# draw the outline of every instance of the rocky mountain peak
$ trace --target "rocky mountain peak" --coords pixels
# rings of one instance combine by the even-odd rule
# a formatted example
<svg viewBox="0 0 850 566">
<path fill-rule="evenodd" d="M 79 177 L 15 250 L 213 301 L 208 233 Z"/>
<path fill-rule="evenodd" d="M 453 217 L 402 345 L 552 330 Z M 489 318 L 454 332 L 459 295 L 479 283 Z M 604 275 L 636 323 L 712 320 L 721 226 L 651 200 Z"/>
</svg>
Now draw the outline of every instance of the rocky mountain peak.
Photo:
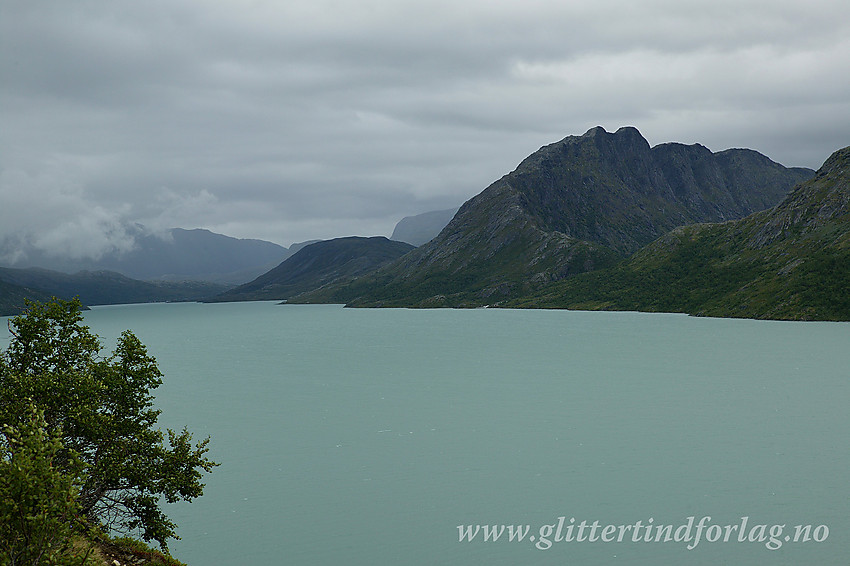
<svg viewBox="0 0 850 566">
<path fill-rule="evenodd" d="M 813 171 L 788 169 L 755 152 L 713 153 L 703 146 L 676 144 L 652 147 L 635 127 L 624 127 L 611 134 L 600 126 L 541 148 L 521 162 L 518 167 L 466 202 L 438 237 L 378 272 L 372 280 L 351 287 L 346 302 L 356 295 L 360 304 L 386 304 L 471 305 L 498 302 L 499 297 L 516 296 L 534 287 L 607 266 L 627 256 L 677 226 L 739 218 L 777 204 L 795 184 L 812 176 Z"/>
</svg>

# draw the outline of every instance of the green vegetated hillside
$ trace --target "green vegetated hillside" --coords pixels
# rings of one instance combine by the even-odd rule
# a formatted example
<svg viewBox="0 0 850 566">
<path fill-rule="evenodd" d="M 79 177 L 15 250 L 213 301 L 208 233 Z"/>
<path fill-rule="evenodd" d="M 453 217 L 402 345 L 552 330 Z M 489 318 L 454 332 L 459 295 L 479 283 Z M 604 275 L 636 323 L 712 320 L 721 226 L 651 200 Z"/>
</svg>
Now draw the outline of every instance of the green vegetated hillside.
<svg viewBox="0 0 850 566">
<path fill-rule="evenodd" d="M 614 267 L 561 282 L 542 292 L 510 303 L 515 306 L 679 312 L 710 316 L 805 320 L 850 320 L 850 150 L 850 146 L 833 154 L 812 179 L 797 186 L 789 196 L 773 208 L 733 222 L 693 225 L 676 229 L 642 249 L 627 261 Z"/>
<path fill-rule="evenodd" d="M 314 290 L 333 283 L 345 283 L 357 276 L 373 271 L 413 250 L 415 246 L 381 237 L 347 237 L 317 242 L 304 247 L 270 271 L 250 282 L 207 300 L 213 302 L 259 300 L 285 300 L 304 292 Z"/>
<path fill-rule="evenodd" d="M 95 305 L 196 300 L 223 292 L 227 286 L 212 283 L 192 281 L 182 282 L 152 282 L 135 280 L 117 273 L 107 271 L 89 272 L 83 271 L 71 274 L 36 268 L 22 269 L 0 268 L 0 311 L 0 315 L 20 314 L 24 306 L 24 299 L 43 301 L 49 300 L 52 296 L 67 299 L 77 296 L 85 305 Z"/>
<path fill-rule="evenodd" d="M 24 309 L 26 299 L 45 302 L 51 297 L 46 293 L 19 285 L 17 285 L 0 280 L 0 316 L 7 316 L 21 314 Z"/>
<path fill-rule="evenodd" d="M 465 203 L 437 237 L 387 266 L 344 285 L 331 285 L 293 299 L 302 302 L 341 302 L 354 306 L 479 306 L 496 304 L 537 294 L 554 283 L 582 273 L 611 267 L 676 226 L 740 218 L 778 203 L 795 184 L 814 175 L 812 170 L 786 168 L 753 151 L 737 149 L 714 153 L 701 145 L 665 144 L 651 147 L 635 128 L 623 128 L 612 134 L 597 126 L 581 136 L 572 136 L 542 148 L 527 158 L 514 170 Z"/>
</svg>

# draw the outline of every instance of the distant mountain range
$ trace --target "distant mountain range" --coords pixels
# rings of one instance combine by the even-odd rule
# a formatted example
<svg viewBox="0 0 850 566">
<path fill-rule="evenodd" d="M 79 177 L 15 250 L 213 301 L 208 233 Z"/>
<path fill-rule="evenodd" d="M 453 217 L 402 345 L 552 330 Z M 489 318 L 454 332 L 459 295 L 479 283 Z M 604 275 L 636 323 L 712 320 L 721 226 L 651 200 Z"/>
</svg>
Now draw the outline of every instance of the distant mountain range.
<svg viewBox="0 0 850 566">
<path fill-rule="evenodd" d="M 200 229 L 188 230 L 176 228 L 161 234 L 154 234 L 139 225 L 126 228 L 134 236 L 135 246 L 131 251 L 108 253 L 97 259 L 58 258 L 31 247 L 4 250 L 2 255 L 22 258 L 17 263 L 0 268 L 0 315 L 17 314 L 24 306 L 24 297 L 42 301 L 54 296 L 69 298 L 77 296 L 87 305 L 196 300 L 219 294 L 237 284 L 246 282 L 269 270 L 311 241 L 292 245 L 289 249 L 267 241 L 234 238 Z"/>
<path fill-rule="evenodd" d="M 134 279 L 145 280 L 200 280 L 232 285 L 248 281 L 270 269 L 298 249 L 291 250 L 270 242 L 252 239 L 238 239 L 201 229 L 188 230 L 177 228 L 161 233 L 153 233 L 138 225 L 125 227 L 133 237 L 135 244 L 132 250 L 121 252 L 115 250 L 96 259 L 57 257 L 31 247 L 6 251 L 4 255 L 21 257 L 14 263 L 7 263 L 5 267 L 36 267 L 69 273 L 81 271 L 113 271 Z"/>
<path fill-rule="evenodd" d="M 49 265 L 52 269 L 41 267 L 0 267 L 0 316 L 21 313 L 25 298 L 44 301 L 54 296 L 65 298 L 77 296 L 87 305 L 196 300 L 215 297 L 237 284 L 246 283 L 273 269 L 272 277 L 279 273 L 275 268 L 283 261 L 314 241 L 293 244 L 289 249 L 266 241 L 234 238 L 199 229 L 193 230 L 173 229 L 164 234 L 154 235 L 137 225 L 131 232 L 135 232 L 135 248 L 129 252 L 108 254 L 96 260 L 82 260 L 52 257 L 31 248 L 15 255 L 26 257 L 24 264 Z M 391 243 L 385 238 L 343 238 L 349 245 L 349 256 L 339 255 L 333 256 L 346 264 L 330 266 L 324 271 L 318 267 L 327 257 L 309 263 L 318 270 L 284 283 L 299 291 L 312 289 L 343 276 L 349 277 L 364 273 L 412 249 L 412 245 L 396 242 Z M 321 255 L 334 246 L 340 246 L 338 242 L 317 248 L 314 252 Z M 250 285 L 237 293 L 224 300 L 244 300 L 240 294 L 250 289 Z M 277 295 L 258 293 L 264 297 Z"/>
<path fill-rule="evenodd" d="M 43 301 L 55 296 L 66 298 L 77 296 L 87 305 L 195 300 L 221 293 L 236 284 L 248 281 L 269 270 L 307 243 L 294 245 L 289 249 L 267 241 L 234 238 L 204 230 L 173 229 L 163 234 L 154 234 L 139 225 L 126 228 L 134 235 L 135 247 L 130 251 L 109 253 L 97 259 L 58 258 L 29 247 L 12 250 L 6 249 L 3 255 L 20 257 L 19 263 L 0 267 L 0 315 L 16 314 L 22 310 L 24 297 Z M 14 265 L 28 265 L 37 267 L 18 267 Z"/>
<path fill-rule="evenodd" d="M 351 306 L 471 307 L 488 306 L 663 311 L 715 316 L 818 320 L 850 320 L 850 147 L 837 152 L 818 170 L 787 168 L 754 151 L 736 148 L 715 153 L 702 146 L 668 143 L 651 147 L 636 129 L 628 127 L 610 133 L 599 127 L 542 148 L 455 211 L 439 211 L 402 219 L 392 235 L 409 243 L 380 238 L 347 237 L 284 248 L 266 242 L 234 239 L 204 231 L 175 230 L 156 241 L 141 238 L 135 256 L 111 259 L 124 271 L 160 281 L 143 283 L 113 272 L 91 271 L 71 275 L 41 270 L 0 269 L 0 310 L 21 302 L 23 296 L 75 293 L 91 304 L 156 300 L 284 300 L 294 303 L 344 303 Z M 243 284 L 229 289 L 212 283 L 165 283 L 165 279 L 216 279 Z"/>
<path fill-rule="evenodd" d="M 357 276 L 369 273 L 415 249 L 409 244 L 390 240 L 384 237 L 347 237 L 313 243 L 303 248 L 270 271 L 254 280 L 207 300 L 208 302 L 258 300 L 285 300 L 304 292 L 314 290 L 329 284 L 344 284 Z"/>
<path fill-rule="evenodd" d="M 736 149 L 713 153 L 703 146 L 671 143 L 651 147 L 635 128 L 623 128 L 612 134 L 597 126 L 581 136 L 572 136 L 543 148 L 528 157 L 514 170 L 465 203 L 437 237 L 381 270 L 345 285 L 329 286 L 295 300 L 341 302 L 356 306 L 479 306 L 496 304 L 539 292 L 548 285 L 580 273 L 611 267 L 672 229 L 682 225 L 736 219 L 777 204 L 794 185 L 813 176 L 813 170 L 785 167 L 752 150 Z"/>
</svg>

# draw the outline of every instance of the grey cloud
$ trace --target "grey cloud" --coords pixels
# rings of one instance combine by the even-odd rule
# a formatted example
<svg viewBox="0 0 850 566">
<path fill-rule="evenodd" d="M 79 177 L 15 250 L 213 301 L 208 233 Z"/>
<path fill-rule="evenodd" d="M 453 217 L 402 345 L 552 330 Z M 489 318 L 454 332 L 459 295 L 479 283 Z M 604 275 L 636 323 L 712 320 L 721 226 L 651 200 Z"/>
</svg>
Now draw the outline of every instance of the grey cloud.
<svg viewBox="0 0 850 566">
<path fill-rule="evenodd" d="M 402 216 L 460 205 L 542 145 L 600 124 L 609 129 L 634 124 L 653 144 L 667 141 L 698 142 L 711 148 L 752 147 L 785 164 L 817 167 L 831 151 L 847 144 L 850 121 L 850 27 L 841 2 L 718 1 L 576 2 L 529 0 L 521 2 L 378 1 L 207 2 L 187 0 L 139 2 L 85 1 L 66 3 L 36 1 L 4 4 L 0 21 L 0 106 L 3 110 L 0 144 L 0 235 L 57 246 L 62 253 L 95 253 L 106 246 L 126 245 L 128 235 L 119 228 L 138 221 L 155 228 L 202 227 L 241 237 L 260 237 L 283 243 L 356 234 L 388 234 Z M 58 243 L 79 240 L 89 242 L 65 250 Z"/>
</svg>

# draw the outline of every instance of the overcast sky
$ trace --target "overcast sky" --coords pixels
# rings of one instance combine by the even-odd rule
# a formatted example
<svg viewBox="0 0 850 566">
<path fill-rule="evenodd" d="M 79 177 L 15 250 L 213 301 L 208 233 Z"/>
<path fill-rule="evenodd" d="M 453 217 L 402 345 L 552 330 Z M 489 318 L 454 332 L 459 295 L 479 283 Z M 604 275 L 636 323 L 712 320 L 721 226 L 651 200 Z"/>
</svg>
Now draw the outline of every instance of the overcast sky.
<svg viewBox="0 0 850 566">
<path fill-rule="evenodd" d="M 600 125 L 611 131 L 628 124 L 637 127 L 652 145 L 669 141 L 700 143 L 716 151 L 738 146 L 755 149 L 785 165 L 817 168 L 833 150 L 850 145 L 850 21 L 846 0 L 708 0 L 581 0 L 290 0 L 268 1 L 203 0 L 87 1 L 0 0 L 0 235 L 65 254 L 84 255 L 133 244 L 122 227 L 134 221 L 154 229 L 202 227 L 232 236 L 267 239 L 286 246 L 298 241 L 354 235 L 388 235 L 403 216 L 457 206 L 506 173 L 541 146 Z"/>
</svg>

